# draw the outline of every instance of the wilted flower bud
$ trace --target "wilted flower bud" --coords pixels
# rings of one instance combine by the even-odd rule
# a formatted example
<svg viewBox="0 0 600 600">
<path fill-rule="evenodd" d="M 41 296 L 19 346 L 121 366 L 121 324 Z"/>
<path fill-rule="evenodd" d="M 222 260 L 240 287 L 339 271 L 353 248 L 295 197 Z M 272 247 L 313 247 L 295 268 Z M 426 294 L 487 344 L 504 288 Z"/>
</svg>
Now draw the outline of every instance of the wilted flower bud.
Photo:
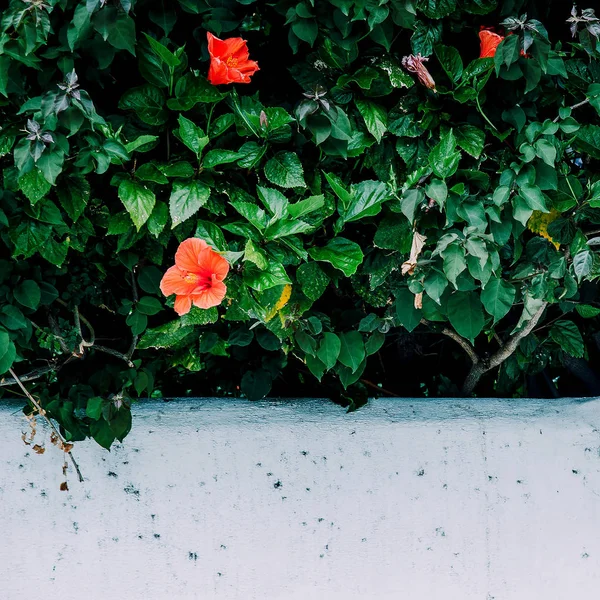
<svg viewBox="0 0 600 600">
<path fill-rule="evenodd" d="M 430 89 L 436 92 L 436 85 L 431 75 L 423 63 L 430 59 L 426 57 L 422 57 L 420 53 L 419 54 L 406 56 L 402 60 L 403 67 L 410 72 L 416 73 L 421 84 Z"/>
</svg>

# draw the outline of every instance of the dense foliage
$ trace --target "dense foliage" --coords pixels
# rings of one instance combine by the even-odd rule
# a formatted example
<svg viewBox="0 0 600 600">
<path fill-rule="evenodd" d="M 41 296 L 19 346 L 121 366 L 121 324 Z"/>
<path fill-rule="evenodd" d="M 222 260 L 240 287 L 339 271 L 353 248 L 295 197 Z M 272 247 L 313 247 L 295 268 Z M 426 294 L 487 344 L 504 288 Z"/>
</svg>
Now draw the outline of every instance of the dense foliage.
<svg viewBox="0 0 600 600">
<path fill-rule="evenodd" d="M 91 436 L 106 448 L 130 431 L 132 398 L 165 395 L 328 395 L 355 408 L 375 393 L 406 395 L 551 395 L 593 392 L 599 386 L 592 364 L 599 356 L 600 196 L 600 22 L 593 13 L 550 0 L 171 0 L 10 0 L 0 14 L 0 160 L 3 182 L 0 198 L 0 384 L 9 396 L 20 392 L 15 375 L 33 392 L 69 441 Z M 228 260 L 226 297 L 218 307 L 192 309 L 180 317 L 158 287 L 181 241 L 197 236 Z M 208 82 L 207 31 L 222 39 L 246 38 L 252 64 L 232 85 Z"/>
</svg>

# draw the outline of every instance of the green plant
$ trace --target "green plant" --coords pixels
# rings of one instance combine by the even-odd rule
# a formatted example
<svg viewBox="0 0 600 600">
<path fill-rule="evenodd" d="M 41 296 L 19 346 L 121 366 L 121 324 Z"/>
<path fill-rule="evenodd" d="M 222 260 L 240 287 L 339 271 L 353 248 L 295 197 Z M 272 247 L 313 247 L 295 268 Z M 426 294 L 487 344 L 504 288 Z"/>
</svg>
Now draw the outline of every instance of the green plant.
<svg viewBox="0 0 600 600">
<path fill-rule="evenodd" d="M 598 358 L 600 206 L 600 67 L 599 22 L 592 9 L 570 12 L 563 2 L 516 0 L 330 0 L 324 1 L 182 0 L 10 0 L 0 19 L 0 158 L 4 185 L 0 199 L 0 235 L 5 257 L 0 262 L 0 385 L 11 394 L 19 392 L 10 370 L 31 386 L 48 415 L 57 421 L 67 442 L 90 436 L 107 448 L 131 429 L 131 399 L 158 395 L 243 395 L 254 400 L 273 393 L 329 395 L 355 409 L 373 392 L 408 395 L 469 394 L 528 395 L 541 380 L 556 393 L 570 393 L 573 372 L 590 388 L 597 384 L 587 361 Z M 178 316 L 158 286 L 180 242 L 198 236 L 228 260 L 227 295 L 222 305 Z M 213 86 L 208 80 L 207 30 L 222 38 L 243 35 L 260 67 L 248 85 Z M 480 27 L 495 27 L 499 37 L 492 57 L 480 58 Z"/>
</svg>

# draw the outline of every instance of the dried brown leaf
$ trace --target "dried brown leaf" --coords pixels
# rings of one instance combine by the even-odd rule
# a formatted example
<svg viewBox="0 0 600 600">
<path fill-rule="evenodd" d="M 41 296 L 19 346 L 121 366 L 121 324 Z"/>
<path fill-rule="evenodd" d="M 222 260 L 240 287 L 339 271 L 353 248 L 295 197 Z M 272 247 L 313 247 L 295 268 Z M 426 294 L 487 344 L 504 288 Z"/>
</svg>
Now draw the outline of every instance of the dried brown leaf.
<svg viewBox="0 0 600 600">
<path fill-rule="evenodd" d="M 413 274 L 417 264 L 417 260 L 425 244 L 427 238 L 415 231 L 413 237 L 409 259 L 402 264 L 401 271 L 403 275 L 409 274 Z"/>
<path fill-rule="evenodd" d="M 45 449 L 44 447 L 37 444 L 33 446 L 33 450 L 38 454 L 42 454 L 45 453 Z"/>
<path fill-rule="evenodd" d="M 61 483 L 60 488 L 61 491 L 69 491 L 68 485 L 66 481 Z"/>
<path fill-rule="evenodd" d="M 423 294 L 422 292 L 415 294 L 414 303 L 414 308 L 418 310 L 418 309 L 422 309 L 422 304 Z"/>
</svg>

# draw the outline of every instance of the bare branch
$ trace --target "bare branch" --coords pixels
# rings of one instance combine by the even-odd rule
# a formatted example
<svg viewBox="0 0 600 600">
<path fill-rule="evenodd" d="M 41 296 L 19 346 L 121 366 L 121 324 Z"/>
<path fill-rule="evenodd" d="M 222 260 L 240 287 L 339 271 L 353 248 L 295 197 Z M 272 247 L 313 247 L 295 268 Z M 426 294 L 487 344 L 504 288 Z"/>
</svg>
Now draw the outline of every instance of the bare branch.
<svg viewBox="0 0 600 600">
<path fill-rule="evenodd" d="M 135 266 L 131 272 L 131 282 L 133 298 L 134 302 L 138 302 L 139 298 L 138 290 L 136 282 L 135 273 Z M 139 336 L 136 334 L 133 336 L 131 344 L 125 356 L 128 361 L 130 361 L 137 346 Z M 133 364 L 130 365 L 133 366 Z"/>
<path fill-rule="evenodd" d="M 135 366 L 130 359 L 126 355 L 119 352 L 110 348 L 99 345 L 94 345 L 94 349 L 98 351 L 106 353 L 121 359 L 127 363 L 130 368 L 134 368 Z"/>
<path fill-rule="evenodd" d="M 63 437 L 58 429 L 47 415 L 46 412 L 36 399 L 30 394 L 12 368 L 8 368 L 10 373 L 28 399 L 36 409 L 39 415 L 43 417 L 51 428 L 54 433 L 57 437 L 61 444 L 63 449 L 67 444 Z M 84 481 L 81 471 L 70 450 L 66 452 L 69 456 L 78 476 L 80 482 Z"/>
<path fill-rule="evenodd" d="M 471 360 L 474 365 L 478 364 L 480 360 L 474 349 L 470 343 L 462 337 L 452 330 L 448 328 L 443 328 L 441 332 L 448 337 L 449 337 L 459 344 L 465 351 Z"/>
</svg>

